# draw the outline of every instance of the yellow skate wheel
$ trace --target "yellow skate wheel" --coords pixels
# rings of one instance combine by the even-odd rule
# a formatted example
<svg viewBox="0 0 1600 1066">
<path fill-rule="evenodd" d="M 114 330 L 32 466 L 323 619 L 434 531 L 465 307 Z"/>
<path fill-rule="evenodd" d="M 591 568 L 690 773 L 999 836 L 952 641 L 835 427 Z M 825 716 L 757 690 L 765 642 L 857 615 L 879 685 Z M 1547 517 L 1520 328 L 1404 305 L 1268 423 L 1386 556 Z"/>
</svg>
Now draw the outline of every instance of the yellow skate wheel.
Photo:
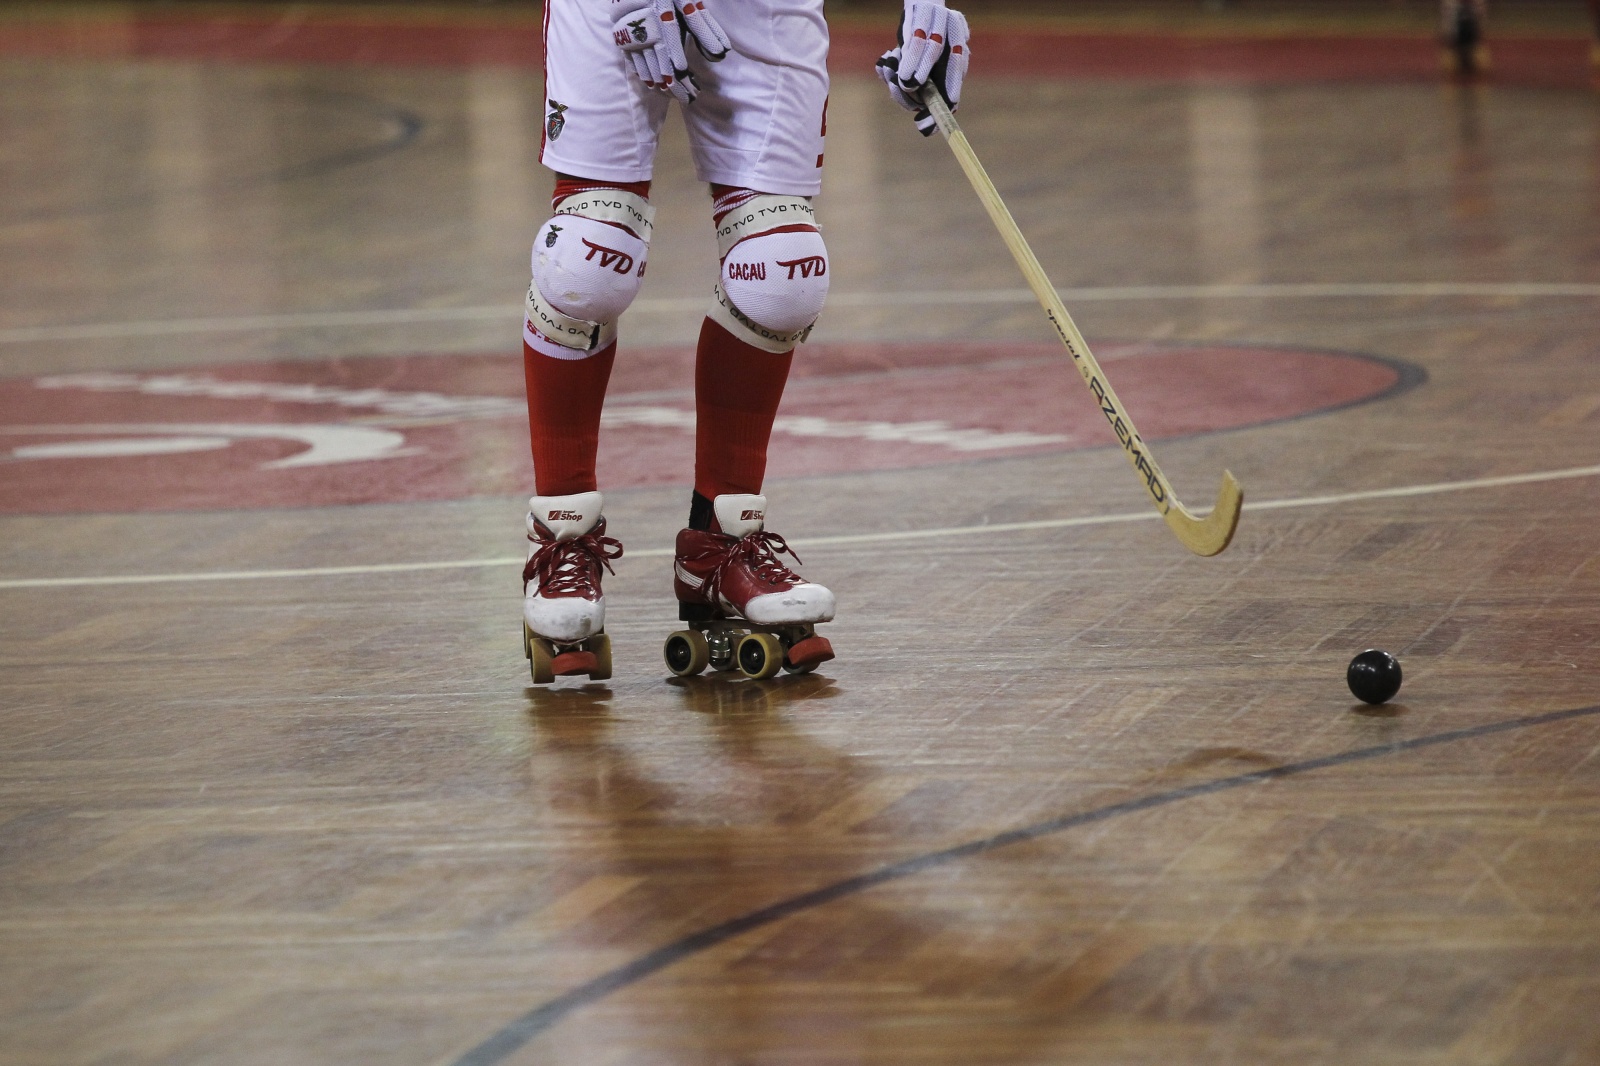
<svg viewBox="0 0 1600 1066">
<path fill-rule="evenodd" d="M 736 656 L 740 671 L 752 679 L 764 679 L 773 677 L 782 669 L 785 653 L 782 644 L 776 636 L 766 633 L 750 633 L 739 641 Z"/>
<path fill-rule="evenodd" d="M 542 638 L 534 637 L 530 635 L 527 643 L 533 684 L 539 685 L 551 684 L 555 678 L 552 663 L 555 654 L 552 645 Z"/>
<path fill-rule="evenodd" d="M 669 669 L 675 676 L 684 677 L 696 675 L 705 669 L 710 659 L 709 645 L 701 632 L 694 630 L 673 632 L 665 642 L 663 652 L 665 661 Z"/>
<path fill-rule="evenodd" d="M 533 639 L 531 630 L 525 621 L 523 629 L 523 647 L 525 658 L 532 659 L 531 643 Z"/>
<path fill-rule="evenodd" d="M 611 643 L 608 634 L 602 633 L 590 639 L 588 643 L 588 649 L 595 657 L 597 666 L 588 674 L 591 680 L 600 681 L 609 680 L 612 676 L 612 666 Z"/>
</svg>

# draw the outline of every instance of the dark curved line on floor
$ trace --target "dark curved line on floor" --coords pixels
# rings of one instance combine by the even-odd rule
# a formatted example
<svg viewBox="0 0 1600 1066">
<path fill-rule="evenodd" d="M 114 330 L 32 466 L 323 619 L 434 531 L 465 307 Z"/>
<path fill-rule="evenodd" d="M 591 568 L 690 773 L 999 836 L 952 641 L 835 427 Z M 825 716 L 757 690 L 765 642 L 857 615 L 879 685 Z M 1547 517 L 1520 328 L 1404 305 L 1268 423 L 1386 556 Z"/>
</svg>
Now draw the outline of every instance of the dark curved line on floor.
<svg viewBox="0 0 1600 1066">
<path fill-rule="evenodd" d="M 744 933 L 870 889 L 962 859 L 1091 824 L 1245 786 L 1287 778 L 1319 770 L 1567 720 L 1600 715 L 1599 705 L 1502 721 L 1358 749 L 1181 787 L 1025 826 L 935 852 L 907 859 L 773 904 L 681 938 L 620 966 L 528 1011 L 455 1060 L 452 1066 L 494 1066 L 576 1011 Z"/>
<path fill-rule="evenodd" d="M 1376 391 L 1332 404 L 1307 409 L 1259 421 L 1166 435 L 1146 435 L 1150 442 L 1184 441 L 1223 433 L 1274 426 L 1301 421 L 1394 399 L 1429 382 L 1429 372 L 1422 366 L 1397 357 L 1349 349 L 1247 340 L 1192 341 L 1167 339 L 1148 341 L 1113 339 L 1099 342 L 1103 347 L 1136 349 L 1130 353 L 1105 356 L 1100 363 L 1114 367 L 1120 362 L 1133 362 L 1151 354 L 1172 354 L 1219 349 L 1325 356 L 1383 366 L 1395 372 L 1396 381 Z M 865 371 L 848 374 L 790 377 L 788 390 L 799 392 L 810 386 L 828 387 L 853 378 L 869 381 L 899 374 L 925 377 L 975 370 L 1037 367 L 1047 372 L 1056 367 L 1072 367 L 1062 348 L 1043 342 L 1033 342 L 1048 350 L 1035 358 L 998 360 L 980 364 L 950 364 L 933 367 L 898 367 L 883 371 Z M 1062 450 L 1027 453 L 1023 457 L 1101 450 L 1121 450 L 1120 444 L 1110 443 Z M 693 396 L 693 388 L 659 391 L 662 395 L 675 391 L 686 398 Z M 647 402 L 623 396 L 617 397 L 618 402 Z"/>
<path fill-rule="evenodd" d="M 333 90 L 300 90 L 301 98 L 321 98 L 338 103 L 353 104 L 390 128 L 380 139 L 346 148 L 297 163 L 231 178 L 224 178 L 195 186 L 146 190 L 93 203 L 43 208 L 0 216 L 0 225 L 82 218 L 115 213 L 166 201 L 179 200 L 202 194 L 222 196 L 311 177 L 322 176 L 372 161 L 405 149 L 415 142 L 427 125 L 420 114 L 361 94 Z"/>
</svg>

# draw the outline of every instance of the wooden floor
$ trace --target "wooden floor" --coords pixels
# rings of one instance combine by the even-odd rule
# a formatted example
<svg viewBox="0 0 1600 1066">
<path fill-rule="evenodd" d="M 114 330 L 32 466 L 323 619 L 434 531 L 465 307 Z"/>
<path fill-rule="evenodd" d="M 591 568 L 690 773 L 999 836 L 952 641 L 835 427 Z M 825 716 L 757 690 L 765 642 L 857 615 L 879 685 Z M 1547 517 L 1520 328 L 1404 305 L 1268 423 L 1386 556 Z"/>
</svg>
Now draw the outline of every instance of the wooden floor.
<svg viewBox="0 0 1600 1066">
<path fill-rule="evenodd" d="M 659 228 L 643 298 L 627 319 L 607 443 L 610 527 L 629 549 L 606 588 L 618 665 L 612 682 L 532 688 L 517 644 L 522 505 L 532 482 L 518 413 L 517 310 L 550 179 L 537 168 L 538 58 L 456 63 L 273 54 L 319 16 L 162 9 L 160 33 L 103 4 L 70 25 L 0 24 L 0 1064 L 532 1063 L 726 1066 L 1231 1063 L 1582 1064 L 1600 1061 L 1600 210 L 1600 101 L 1575 68 L 1568 87 L 1504 77 L 1468 87 L 1417 76 L 1301 80 L 1244 63 L 1230 80 L 1151 73 L 1007 76 L 981 36 L 962 120 L 1047 268 L 1134 411 L 1159 409 L 1156 451 L 1181 494 L 1204 505 L 1228 466 L 1250 500 L 1234 547 L 1212 561 L 1188 556 L 1159 523 L 1117 449 L 1072 435 L 1097 417 L 947 150 L 917 136 L 864 68 L 835 66 L 823 216 L 834 264 L 832 305 L 797 368 L 797 420 L 775 437 L 771 521 L 839 597 L 835 660 L 809 677 L 667 680 L 659 644 L 675 625 L 667 548 L 686 511 L 688 358 L 715 257 L 680 126 L 670 126 L 656 180 Z M 1372 645 L 1401 656 L 1407 680 L 1395 703 L 1367 709 L 1344 690 L 1345 662 Z M 536 34 L 537 11 L 478 7 L 436 16 L 463 32 Z M 421 16 L 367 6 L 334 36 L 414 28 Z M 273 467 L 311 447 L 373 449 L 319 466 Z M 1432 58 L 1424 14 L 1385 45 Z"/>
</svg>

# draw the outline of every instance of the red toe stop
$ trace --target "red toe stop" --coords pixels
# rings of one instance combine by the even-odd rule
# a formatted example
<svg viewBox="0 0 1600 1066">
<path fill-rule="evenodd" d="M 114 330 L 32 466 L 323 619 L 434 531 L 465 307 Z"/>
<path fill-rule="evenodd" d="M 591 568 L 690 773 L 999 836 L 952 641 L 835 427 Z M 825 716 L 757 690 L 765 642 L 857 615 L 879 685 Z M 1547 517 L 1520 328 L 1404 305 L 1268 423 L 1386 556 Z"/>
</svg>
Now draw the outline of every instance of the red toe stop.
<svg viewBox="0 0 1600 1066">
<path fill-rule="evenodd" d="M 551 662 L 552 673 L 558 676 L 587 675 L 598 669 L 598 660 L 594 653 L 587 651 L 568 651 L 556 655 Z"/>
<path fill-rule="evenodd" d="M 835 655 L 830 643 L 825 637 L 813 636 L 796 643 L 789 648 L 786 658 L 788 665 L 794 668 L 800 668 L 821 663 L 833 659 Z"/>
</svg>

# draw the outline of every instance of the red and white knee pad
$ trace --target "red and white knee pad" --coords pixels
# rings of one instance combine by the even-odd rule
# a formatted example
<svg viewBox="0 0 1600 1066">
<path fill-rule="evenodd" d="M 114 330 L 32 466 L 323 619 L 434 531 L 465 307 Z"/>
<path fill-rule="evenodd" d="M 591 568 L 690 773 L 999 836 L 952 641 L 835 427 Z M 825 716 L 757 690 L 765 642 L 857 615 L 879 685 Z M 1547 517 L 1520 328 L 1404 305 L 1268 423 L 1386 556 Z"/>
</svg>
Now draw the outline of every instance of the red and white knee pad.
<svg viewBox="0 0 1600 1066">
<path fill-rule="evenodd" d="M 634 300 L 643 281 L 655 210 L 644 197 L 623 189 L 589 188 L 564 198 L 555 208 L 555 214 L 538 230 L 532 250 L 532 281 L 526 297 L 524 339 L 534 350 L 556 358 L 579 359 L 603 350 L 615 340 L 618 318 Z"/>
<path fill-rule="evenodd" d="M 797 196 L 762 194 L 742 190 L 719 199 L 717 207 L 733 204 L 716 225 L 722 270 L 709 316 L 750 345 L 775 353 L 788 352 L 808 336 L 822 309 L 829 285 L 827 252 L 809 200 Z"/>
</svg>

